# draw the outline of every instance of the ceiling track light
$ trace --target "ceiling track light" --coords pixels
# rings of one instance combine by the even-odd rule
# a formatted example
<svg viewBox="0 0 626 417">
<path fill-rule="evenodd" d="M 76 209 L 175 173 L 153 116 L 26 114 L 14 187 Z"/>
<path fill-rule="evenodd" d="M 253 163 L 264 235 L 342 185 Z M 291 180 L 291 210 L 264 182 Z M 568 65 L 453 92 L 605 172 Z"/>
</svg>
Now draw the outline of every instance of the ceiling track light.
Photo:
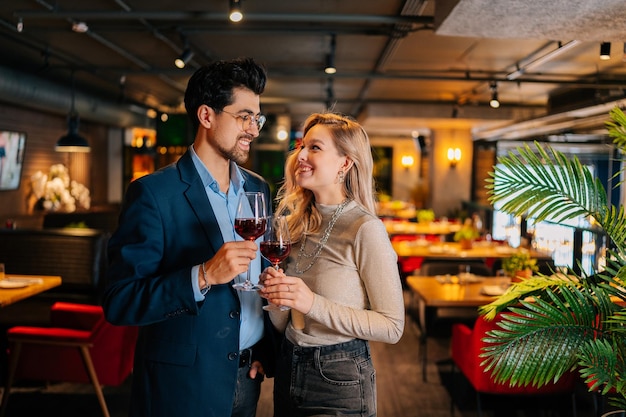
<svg viewBox="0 0 626 417">
<path fill-rule="evenodd" d="M 330 52 L 326 56 L 326 62 L 324 70 L 325 74 L 334 74 L 338 71 L 335 66 L 336 39 L 336 35 L 332 34 L 330 42 Z"/>
<path fill-rule="evenodd" d="M 489 104 L 492 108 L 496 109 L 500 107 L 500 103 L 498 97 L 497 84 L 495 81 L 490 83 L 491 97 Z"/>
<path fill-rule="evenodd" d="M 611 43 L 609 42 L 602 42 L 600 46 L 600 59 L 603 60 L 608 60 L 610 59 L 611 51 Z"/>
<path fill-rule="evenodd" d="M 243 19 L 243 15 L 241 7 L 241 0 L 229 0 L 230 9 L 229 16 L 230 21 L 235 23 L 239 22 Z"/>
<path fill-rule="evenodd" d="M 177 68 L 181 69 L 185 67 L 190 61 L 193 58 L 194 54 L 192 50 L 188 47 L 186 47 L 180 57 L 176 58 L 174 63 Z"/>
</svg>

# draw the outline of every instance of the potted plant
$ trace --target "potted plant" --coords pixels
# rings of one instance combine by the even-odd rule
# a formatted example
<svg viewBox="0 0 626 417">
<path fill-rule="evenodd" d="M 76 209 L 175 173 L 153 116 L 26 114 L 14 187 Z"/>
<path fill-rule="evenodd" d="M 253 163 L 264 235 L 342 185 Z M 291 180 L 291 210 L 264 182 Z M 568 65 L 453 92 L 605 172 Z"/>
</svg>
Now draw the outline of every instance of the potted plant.
<svg viewBox="0 0 626 417">
<path fill-rule="evenodd" d="M 417 210 L 416 215 L 417 222 L 422 223 L 427 223 L 431 222 L 435 220 L 435 214 L 433 210 L 431 209 L 419 209 L 421 210 Z"/>
<path fill-rule="evenodd" d="M 490 320 L 499 312 L 504 311 L 499 329 L 489 332 L 483 354 L 485 369 L 498 381 L 518 385 L 543 385 L 559 378 L 568 371 L 578 372 L 591 391 L 597 391 L 607 396 L 610 404 L 626 410 L 626 266 L 626 214 L 623 206 L 618 207 L 608 204 L 606 191 L 599 181 L 594 180 L 589 170 L 575 157 L 569 158 L 548 146 L 544 147 L 536 143 L 534 149 L 527 145 L 499 159 L 500 165 L 496 166 L 487 186 L 490 200 L 494 203 L 502 203 L 503 210 L 514 215 L 526 215 L 539 221 L 547 219 L 561 221 L 582 215 L 590 217 L 608 237 L 610 241 L 605 268 L 590 274 L 544 276 L 540 274 L 511 286 L 503 295 L 490 304 L 480 308 L 480 313 Z M 626 116 L 619 108 L 610 111 L 610 120 L 606 125 L 616 147 L 622 152 L 626 151 Z"/>
<path fill-rule="evenodd" d="M 537 260 L 531 257 L 529 253 L 524 251 L 520 251 L 507 258 L 502 261 L 502 268 L 507 276 L 511 278 L 512 282 L 516 282 L 531 277 L 533 273 L 538 271 Z"/>
<path fill-rule="evenodd" d="M 459 242 L 462 249 L 466 250 L 471 248 L 474 240 L 478 238 L 480 235 L 479 231 L 474 227 L 470 219 L 466 219 L 464 223 L 461 228 L 454 233 L 453 238 L 455 242 Z"/>
</svg>

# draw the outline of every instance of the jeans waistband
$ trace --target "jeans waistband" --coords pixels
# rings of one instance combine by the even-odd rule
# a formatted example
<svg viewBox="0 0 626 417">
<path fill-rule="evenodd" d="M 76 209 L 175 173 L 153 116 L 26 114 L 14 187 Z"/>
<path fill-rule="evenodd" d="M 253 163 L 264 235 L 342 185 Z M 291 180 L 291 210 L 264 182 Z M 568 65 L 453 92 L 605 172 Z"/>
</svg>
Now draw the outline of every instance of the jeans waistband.
<svg viewBox="0 0 626 417">
<path fill-rule="evenodd" d="M 303 347 L 295 345 L 285 338 L 283 342 L 283 352 L 291 355 L 300 357 L 303 359 L 315 357 L 317 355 L 322 358 L 327 358 L 335 356 L 340 357 L 358 356 L 368 352 L 369 355 L 369 344 L 367 340 L 355 339 L 350 341 L 337 344 L 311 347 Z"/>
</svg>

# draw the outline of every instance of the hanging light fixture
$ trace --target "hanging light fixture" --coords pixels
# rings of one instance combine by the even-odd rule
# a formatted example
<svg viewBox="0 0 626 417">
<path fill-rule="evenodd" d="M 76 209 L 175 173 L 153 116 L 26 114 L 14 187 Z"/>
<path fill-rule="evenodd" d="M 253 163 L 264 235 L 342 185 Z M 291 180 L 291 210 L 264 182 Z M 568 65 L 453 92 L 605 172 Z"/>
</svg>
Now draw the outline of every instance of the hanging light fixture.
<svg viewBox="0 0 626 417">
<path fill-rule="evenodd" d="M 230 7 L 229 20 L 236 23 L 241 21 L 243 18 L 243 14 L 241 8 L 241 0 L 229 0 Z"/>
<path fill-rule="evenodd" d="M 491 107 L 495 109 L 500 107 L 500 103 L 498 97 L 497 84 L 495 81 L 490 83 L 491 97 L 489 104 L 490 106 Z"/>
<path fill-rule="evenodd" d="M 603 60 L 608 60 L 610 59 L 611 51 L 611 43 L 609 42 L 602 42 L 600 46 L 600 59 Z"/>
<path fill-rule="evenodd" d="M 72 82 L 71 109 L 67 117 L 68 127 L 68 133 L 60 138 L 57 142 L 55 147 L 55 151 L 60 152 L 81 152 L 86 153 L 91 151 L 90 147 L 86 139 L 79 135 L 78 131 L 79 127 L 79 116 L 75 109 L 74 75 L 72 72 Z"/>
<path fill-rule="evenodd" d="M 328 54 L 327 52 L 326 59 L 326 63 L 324 71 L 327 74 L 335 74 L 337 70 L 336 69 L 335 65 L 336 39 L 336 35 L 332 34 L 330 42 L 330 50 Z"/>
<path fill-rule="evenodd" d="M 193 58 L 194 54 L 189 47 L 186 47 L 180 57 L 176 58 L 174 62 L 175 66 L 180 69 L 184 68 L 190 61 Z"/>
</svg>

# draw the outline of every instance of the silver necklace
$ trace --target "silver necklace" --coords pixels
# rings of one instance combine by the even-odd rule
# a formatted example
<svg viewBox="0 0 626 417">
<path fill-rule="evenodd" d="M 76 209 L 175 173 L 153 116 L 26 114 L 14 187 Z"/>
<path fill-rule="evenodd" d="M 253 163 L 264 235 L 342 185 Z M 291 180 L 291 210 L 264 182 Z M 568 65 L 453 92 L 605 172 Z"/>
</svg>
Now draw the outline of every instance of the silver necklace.
<svg viewBox="0 0 626 417">
<path fill-rule="evenodd" d="M 325 245 L 336 222 L 346 206 L 351 200 L 346 199 L 339 205 L 333 214 L 325 231 L 320 241 L 316 246 L 312 253 L 309 254 L 305 253 L 305 248 L 307 239 L 305 233 L 295 264 L 295 270 L 297 274 L 302 274 L 308 271 L 315 263 Z M 305 268 L 301 269 L 300 264 L 302 258 L 312 259 Z"/>
</svg>

